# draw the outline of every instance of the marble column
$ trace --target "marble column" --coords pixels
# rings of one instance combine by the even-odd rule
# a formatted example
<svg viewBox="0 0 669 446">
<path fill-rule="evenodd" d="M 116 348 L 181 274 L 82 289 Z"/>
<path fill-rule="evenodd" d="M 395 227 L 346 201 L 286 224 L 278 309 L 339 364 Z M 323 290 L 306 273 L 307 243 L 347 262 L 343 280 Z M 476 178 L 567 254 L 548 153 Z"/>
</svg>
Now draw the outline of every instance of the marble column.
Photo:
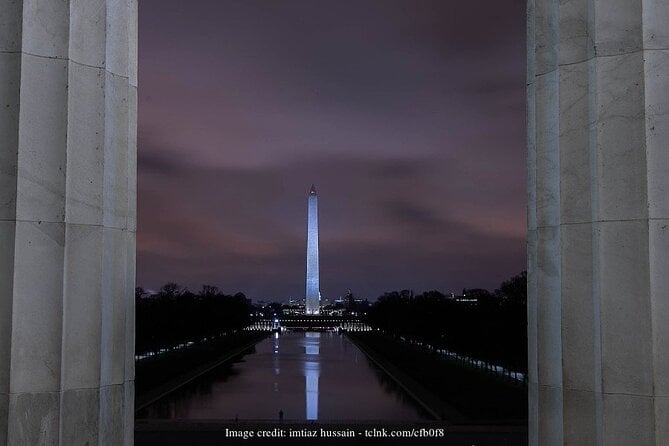
<svg viewBox="0 0 669 446">
<path fill-rule="evenodd" d="M 17 445 L 133 444 L 134 309 L 136 174 L 137 0 L 0 0 L 0 444 Z"/>
<path fill-rule="evenodd" d="M 669 444 L 669 215 L 669 3 L 662 0 L 528 0 L 528 303 L 530 444 L 654 445 Z"/>
</svg>

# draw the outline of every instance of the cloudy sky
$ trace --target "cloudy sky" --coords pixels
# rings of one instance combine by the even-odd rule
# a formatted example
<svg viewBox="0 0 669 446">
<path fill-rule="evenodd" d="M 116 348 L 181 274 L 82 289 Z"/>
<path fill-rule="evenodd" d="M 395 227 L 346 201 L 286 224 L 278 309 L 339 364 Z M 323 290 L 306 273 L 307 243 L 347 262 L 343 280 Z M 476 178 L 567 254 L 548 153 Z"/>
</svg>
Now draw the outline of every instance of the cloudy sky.
<svg viewBox="0 0 669 446">
<path fill-rule="evenodd" d="M 466 2 L 446 0 L 144 0 L 140 1 L 138 181 L 138 284 L 152 290 L 171 280 L 195 290 L 205 283 L 219 286 L 225 292 L 242 291 L 254 299 L 270 300 L 304 296 L 307 192 L 313 182 L 319 192 L 321 283 L 323 297 L 337 297 L 350 288 L 356 295 L 373 299 L 383 292 L 398 289 L 457 291 L 467 286 L 493 289 L 503 280 L 525 269 L 525 219 L 524 0 Z"/>
</svg>

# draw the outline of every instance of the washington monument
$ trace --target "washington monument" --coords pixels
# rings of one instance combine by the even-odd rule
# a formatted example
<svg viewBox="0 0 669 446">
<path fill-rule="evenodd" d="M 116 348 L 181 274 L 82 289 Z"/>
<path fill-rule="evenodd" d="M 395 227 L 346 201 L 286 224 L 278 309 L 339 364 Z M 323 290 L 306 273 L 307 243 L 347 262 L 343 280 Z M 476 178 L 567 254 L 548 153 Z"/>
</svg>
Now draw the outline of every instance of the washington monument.
<svg viewBox="0 0 669 446">
<path fill-rule="evenodd" d="M 306 278 L 306 306 L 305 310 L 306 314 L 317 315 L 320 311 L 319 269 L 318 246 L 318 199 L 315 187 L 316 186 L 312 185 L 308 197 L 308 217 L 307 240 L 307 255 Z"/>
</svg>

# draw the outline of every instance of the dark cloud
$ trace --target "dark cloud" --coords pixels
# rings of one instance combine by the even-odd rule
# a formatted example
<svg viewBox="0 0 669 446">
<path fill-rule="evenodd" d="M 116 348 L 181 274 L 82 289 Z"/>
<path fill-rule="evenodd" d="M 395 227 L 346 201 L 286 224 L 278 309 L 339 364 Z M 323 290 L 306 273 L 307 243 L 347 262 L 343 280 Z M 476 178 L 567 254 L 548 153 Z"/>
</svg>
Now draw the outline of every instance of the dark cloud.
<svg viewBox="0 0 669 446">
<path fill-rule="evenodd" d="M 524 267 L 524 2 L 453 2 L 418 0 L 358 1 L 209 1 L 143 0 L 140 4 L 140 44 L 138 282 L 152 289 L 171 279 L 194 288 L 209 282 L 229 291 L 242 290 L 255 298 L 284 298 L 303 294 L 306 213 L 306 192 L 315 182 L 320 196 L 322 283 L 324 296 L 338 295 L 348 289 L 371 298 L 390 288 L 457 289 L 466 286 L 492 287 Z"/>
<path fill-rule="evenodd" d="M 143 150 L 138 151 L 138 171 L 139 175 L 148 174 L 154 174 L 170 176 L 182 170 L 183 165 L 176 164 L 173 160 L 168 157 L 161 156 L 160 152 L 149 150 L 144 146 Z M 138 144 L 139 146 L 143 146 L 141 139 Z"/>
<path fill-rule="evenodd" d="M 436 211 L 420 206 L 413 202 L 400 200 L 395 200 L 379 204 L 380 207 L 389 218 L 398 223 L 407 225 L 419 230 L 425 228 L 439 229 L 447 227 L 447 221 L 441 218 Z"/>
</svg>

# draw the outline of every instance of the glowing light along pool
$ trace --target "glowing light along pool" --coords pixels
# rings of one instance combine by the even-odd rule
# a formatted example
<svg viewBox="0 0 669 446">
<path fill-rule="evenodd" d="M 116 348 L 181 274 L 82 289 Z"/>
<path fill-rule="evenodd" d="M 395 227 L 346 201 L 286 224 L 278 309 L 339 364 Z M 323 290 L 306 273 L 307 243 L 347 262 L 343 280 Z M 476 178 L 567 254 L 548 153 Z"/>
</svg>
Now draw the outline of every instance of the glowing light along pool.
<svg viewBox="0 0 669 446">
<path fill-rule="evenodd" d="M 138 418 L 167 419 L 278 420 L 281 412 L 285 420 L 359 421 L 366 420 L 409 421 L 427 420 L 431 417 L 384 373 L 380 370 L 345 336 L 334 332 L 288 332 L 281 335 L 275 334 L 257 344 L 254 351 L 247 354 L 238 362 L 219 367 L 151 405 L 138 413 Z"/>
</svg>

